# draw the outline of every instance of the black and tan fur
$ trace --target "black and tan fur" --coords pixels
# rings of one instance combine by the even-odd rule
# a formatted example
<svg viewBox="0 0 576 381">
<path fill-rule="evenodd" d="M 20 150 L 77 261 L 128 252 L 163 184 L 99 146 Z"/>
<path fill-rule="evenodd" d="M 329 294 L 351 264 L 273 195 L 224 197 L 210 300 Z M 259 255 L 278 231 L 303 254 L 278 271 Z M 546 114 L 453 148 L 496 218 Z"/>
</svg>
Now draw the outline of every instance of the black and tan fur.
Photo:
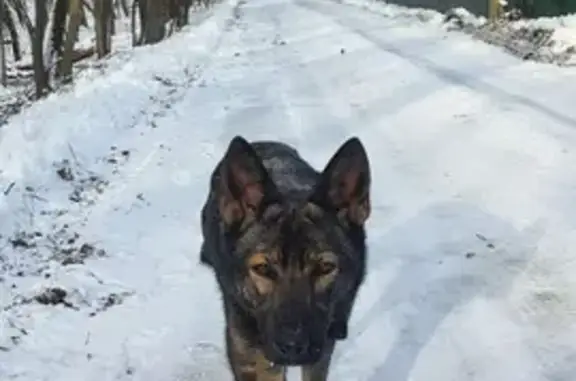
<svg viewBox="0 0 576 381">
<path fill-rule="evenodd" d="M 365 150 L 358 138 L 351 138 L 338 149 L 321 174 L 303 160 L 293 148 L 278 142 L 256 142 L 251 144 L 241 137 L 235 137 L 230 143 L 226 153 L 212 174 L 208 198 L 202 210 L 203 245 L 201 251 L 201 262 L 213 268 L 222 295 L 226 320 L 226 341 L 229 362 L 236 381 L 284 381 L 285 366 L 302 366 L 302 381 L 326 381 L 335 341 L 346 339 L 348 321 L 358 290 L 364 279 L 366 260 L 365 230 L 364 225 L 370 214 L 370 168 Z"/>
</svg>

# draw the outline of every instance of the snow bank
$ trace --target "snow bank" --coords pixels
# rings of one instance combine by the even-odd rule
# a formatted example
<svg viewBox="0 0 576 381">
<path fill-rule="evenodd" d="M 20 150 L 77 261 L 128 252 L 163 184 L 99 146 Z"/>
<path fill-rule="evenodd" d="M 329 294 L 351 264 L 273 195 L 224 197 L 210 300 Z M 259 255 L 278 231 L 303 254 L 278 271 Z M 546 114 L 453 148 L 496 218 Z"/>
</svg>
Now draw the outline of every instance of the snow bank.
<svg viewBox="0 0 576 381">
<path fill-rule="evenodd" d="M 459 30 L 485 42 L 502 47 L 519 58 L 567 66 L 576 65 L 576 15 L 556 17 L 545 17 L 536 19 L 511 21 L 507 20 L 500 20 L 496 23 L 489 23 L 485 17 L 478 17 L 461 8 L 455 8 L 443 14 L 433 10 L 421 8 L 410 8 L 388 3 L 380 0 L 338 0 L 338 2 L 361 7 L 380 14 L 391 19 L 397 19 L 399 23 L 404 23 L 408 20 L 436 25 L 451 30 Z"/>
<path fill-rule="evenodd" d="M 230 19 L 237 0 L 230 0 L 215 5 L 182 31 L 158 45 L 128 49 L 110 58 L 105 67 L 94 67 L 83 71 L 70 91 L 54 93 L 15 116 L 0 130 L 0 202 L 0 377 L 3 381 L 10 361 L 3 360 L 3 353 L 9 353 L 30 337 L 31 332 L 51 326 L 50 335 L 37 339 L 36 348 L 56 344 L 63 327 L 99 313 L 123 302 L 134 294 L 134 290 L 116 282 L 114 278 L 94 271 L 94 260 L 106 262 L 119 254 L 100 244 L 98 235 L 85 228 L 89 219 L 108 212 L 127 180 L 121 173 L 138 173 L 155 152 L 141 152 L 131 147 L 140 142 L 153 143 L 158 151 L 161 147 L 150 134 L 156 127 L 154 122 L 194 85 L 211 58 Z M 62 316 L 70 309 L 82 311 L 67 323 L 53 326 L 53 320 L 63 323 Z M 140 208 L 148 202 L 142 197 L 127 201 L 127 208 Z M 33 371 L 29 369 L 12 370 L 13 377 Z M 52 305 L 62 308 L 46 309 L 44 305 Z"/>
<path fill-rule="evenodd" d="M 444 19 L 444 15 L 438 11 L 423 8 L 413 7 L 406 7 L 379 0 L 336 0 L 336 2 L 360 7 L 383 15 L 385 17 L 398 20 L 400 24 L 409 21 L 416 21 L 436 24 L 440 25 Z"/>
</svg>

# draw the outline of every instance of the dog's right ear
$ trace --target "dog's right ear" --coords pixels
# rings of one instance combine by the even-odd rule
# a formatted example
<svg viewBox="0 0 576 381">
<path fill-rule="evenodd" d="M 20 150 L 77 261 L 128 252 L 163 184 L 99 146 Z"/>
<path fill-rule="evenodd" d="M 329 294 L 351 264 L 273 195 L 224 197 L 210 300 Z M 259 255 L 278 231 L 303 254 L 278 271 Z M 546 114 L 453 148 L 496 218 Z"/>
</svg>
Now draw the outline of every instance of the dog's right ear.
<svg viewBox="0 0 576 381">
<path fill-rule="evenodd" d="M 261 160 L 250 144 L 242 137 L 236 136 L 231 141 L 224 157 L 220 165 L 216 187 L 217 202 L 222 220 L 227 227 L 231 227 L 246 221 L 257 218 L 266 207 L 272 203 L 278 202 L 280 198 L 278 190 L 271 180 Z"/>
<path fill-rule="evenodd" d="M 334 211 L 343 221 L 350 222 L 360 226 L 364 224 L 370 215 L 370 189 L 371 177 L 368 156 L 362 143 L 356 136 L 347 140 L 334 154 L 322 172 L 321 177 L 310 199 L 314 203 L 325 209 Z"/>
</svg>

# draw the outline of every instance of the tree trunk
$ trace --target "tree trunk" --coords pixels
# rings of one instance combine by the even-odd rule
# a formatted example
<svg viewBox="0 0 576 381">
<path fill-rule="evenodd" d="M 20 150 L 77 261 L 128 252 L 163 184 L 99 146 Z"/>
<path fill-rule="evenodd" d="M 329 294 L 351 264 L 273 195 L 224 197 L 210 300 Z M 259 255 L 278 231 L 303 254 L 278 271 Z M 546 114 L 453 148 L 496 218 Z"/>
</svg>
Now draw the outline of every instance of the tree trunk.
<svg viewBox="0 0 576 381">
<path fill-rule="evenodd" d="M 142 44 L 144 37 L 144 31 L 146 27 L 146 7 L 145 0 L 135 0 L 132 4 L 131 22 L 132 40 L 132 46 L 138 46 Z M 140 32 L 138 32 L 137 27 L 137 20 L 140 25 Z"/>
<path fill-rule="evenodd" d="M 69 82 L 72 78 L 73 54 L 73 50 L 78 34 L 79 27 L 82 19 L 82 4 L 81 0 L 70 0 L 68 12 L 69 16 L 69 20 L 67 28 L 66 37 L 62 59 L 58 68 L 58 76 L 61 77 L 64 82 Z"/>
<path fill-rule="evenodd" d="M 178 29 L 179 29 L 188 24 L 189 15 L 189 11 L 191 6 L 191 0 L 170 0 L 170 16 L 175 22 Z"/>
<path fill-rule="evenodd" d="M 6 61 L 5 52 L 4 27 L 5 13 L 6 12 L 5 5 L 5 0 L 0 0 L 0 44 L 1 42 L 0 49 L 0 81 L 2 85 L 6 88 L 7 84 Z"/>
<path fill-rule="evenodd" d="M 116 35 L 116 22 L 118 18 L 118 14 L 116 10 L 115 10 L 112 5 L 111 13 L 110 24 L 110 35 L 111 37 Z M 110 42 L 110 46 L 112 43 L 113 42 Z M 109 0 L 112 1 L 114 0 Z"/>
<path fill-rule="evenodd" d="M 5 12 L 3 20 L 4 20 L 5 25 L 9 32 L 12 46 L 13 57 L 15 61 L 20 61 L 22 57 L 21 49 L 20 44 L 20 36 L 17 30 L 14 19 L 9 13 L 10 12 Z M 6 0 L 1 0 L 4 1 Z"/>
<path fill-rule="evenodd" d="M 89 28 L 88 20 L 86 14 L 86 12 L 84 12 L 84 9 L 92 10 L 91 9 L 89 5 L 86 1 L 83 1 L 81 6 L 82 10 L 81 23 L 80 25 L 84 26 L 85 28 Z M 98 1 L 100 0 L 95 0 Z M 93 14 L 93 9 L 92 12 Z"/>
<path fill-rule="evenodd" d="M 192 0 L 181 0 L 182 4 L 183 3 L 182 7 L 183 9 L 181 21 L 181 26 L 184 26 L 189 24 L 189 15 L 192 4 Z"/>
<path fill-rule="evenodd" d="M 109 54 L 111 50 L 111 41 L 113 21 L 113 0 L 99 0 L 95 2 L 94 13 L 96 36 L 96 49 L 98 58 L 101 58 Z"/>
<path fill-rule="evenodd" d="M 62 60 L 64 38 L 65 36 L 69 5 L 69 0 L 56 0 L 53 12 L 51 34 L 51 48 L 50 57 L 53 63 Z"/>
<path fill-rule="evenodd" d="M 143 29 L 144 35 L 143 44 L 152 44 L 160 42 L 164 38 L 166 33 L 165 26 L 166 21 L 165 14 L 165 6 L 164 1 L 158 0 L 139 0 L 145 3 L 146 13 L 145 27 Z"/>
<path fill-rule="evenodd" d="M 118 10 L 122 10 L 123 13 L 125 17 L 129 16 L 130 12 L 128 2 L 127 0 L 117 0 L 117 2 L 116 2 Z"/>
<path fill-rule="evenodd" d="M 33 58 L 34 76 L 36 88 L 36 98 L 38 99 L 43 97 L 49 89 L 48 74 L 45 68 L 43 42 L 48 21 L 48 12 L 46 6 L 45 0 L 35 0 L 35 26 L 30 30 L 32 47 Z"/>
</svg>

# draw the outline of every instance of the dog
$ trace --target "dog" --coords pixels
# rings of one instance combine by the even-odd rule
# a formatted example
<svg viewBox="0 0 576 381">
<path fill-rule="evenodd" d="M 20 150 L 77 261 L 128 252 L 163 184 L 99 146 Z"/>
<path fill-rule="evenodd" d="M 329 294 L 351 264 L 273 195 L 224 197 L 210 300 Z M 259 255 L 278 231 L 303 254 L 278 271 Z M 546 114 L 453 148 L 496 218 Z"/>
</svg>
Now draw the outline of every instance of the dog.
<svg viewBox="0 0 576 381">
<path fill-rule="evenodd" d="M 323 170 L 319 172 L 301 158 L 297 150 L 281 142 L 269 141 L 249 142 L 240 135 L 230 141 L 226 152 L 211 174 L 208 196 L 201 212 L 203 242 L 200 251 L 200 262 L 213 270 L 222 298 L 226 324 L 225 333 L 228 362 L 235 381 L 285 381 L 286 366 L 301 366 L 303 381 L 323 381 L 327 379 L 331 356 L 337 341 L 346 339 L 348 322 L 358 291 L 365 278 L 367 256 L 365 224 L 370 214 L 370 167 L 366 151 L 358 137 L 351 137 L 339 147 Z"/>
</svg>

